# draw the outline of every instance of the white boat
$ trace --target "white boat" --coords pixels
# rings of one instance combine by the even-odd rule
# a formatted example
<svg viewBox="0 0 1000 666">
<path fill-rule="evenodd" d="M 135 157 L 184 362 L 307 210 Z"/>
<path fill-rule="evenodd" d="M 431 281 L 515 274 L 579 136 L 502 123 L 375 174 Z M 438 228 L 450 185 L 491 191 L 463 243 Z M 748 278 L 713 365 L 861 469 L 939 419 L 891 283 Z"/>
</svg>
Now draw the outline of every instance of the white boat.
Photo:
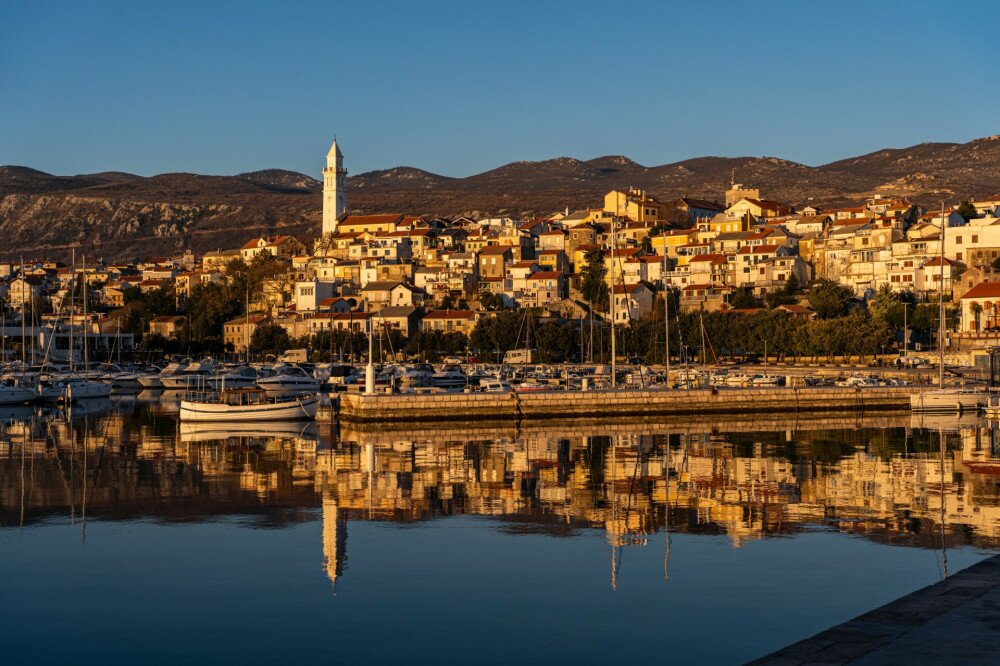
<svg viewBox="0 0 1000 666">
<path fill-rule="evenodd" d="M 432 384 L 437 387 L 444 389 L 460 389 L 465 388 L 468 384 L 468 379 L 464 373 L 456 366 L 447 366 L 440 371 L 436 372 L 432 375 Z"/>
<path fill-rule="evenodd" d="M 260 377 L 258 373 L 254 368 L 246 365 L 228 369 L 204 380 L 204 385 L 208 388 L 216 390 L 243 388 L 248 388 L 254 386 Z"/>
<path fill-rule="evenodd" d="M 34 390 L 9 379 L 0 382 L 0 405 L 24 404 L 33 401 L 37 395 Z"/>
<path fill-rule="evenodd" d="M 186 363 L 173 362 L 169 364 L 158 373 L 152 373 L 139 376 L 138 381 L 141 386 L 146 389 L 154 389 L 165 388 L 161 380 L 165 377 L 170 377 L 182 373 L 187 367 Z"/>
<path fill-rule="evenodd" d="M 160 379 L 164 389 L 171 390 L 191 390 L 204 388 L 207 382 L 215 372 L 215 363 L 210 359 L 204 361 L 192 363 L 179 373 L 166 376 L 161 375 Z"/>
<path fill-rule="evenodd" d="M 222 422 L 267 421 L 314 419 L 318 410 L 319 394 L 306 394 L 294 396 L 268 397 L 264 391 L 251 389 L 237 389 L 232 391 L 227 390 L 215 396 L 193 396 L 189 399 L 182 399 L 180 403 L 180 417 L 181 421 L 200 422 Z"/>
<path fill-rule="evenodd" d="M 482 392 L 498 393 L 500 392 L 507 393 L 511 391 L 512 387 L 508 384 L 497 378 L 482 378 L 479 383 L 479 387 Z"/>
<path fill-rule="evenodd" d="M 285 392 L 303 391 L 314 392 L 319 390 L 319 381 L 300 367 L 292 365 L 284 365 L 275 369 L 273 375 L 257 378 L 256 385 L 267 391 L 276 393 Z"/>
<path fill-rule="evenodd" d="M 988 399 L 987 393 L 983 390 L 960 388 L 946 388 L 942 389 L 934 389 L 912 394 L 910 398 L 911 410 L 917 412 L 957 413 L 968 412 L 975 412 L 987 405 Z"/>
<path fill-rule="evenodd" d="M 783 378 L 771 375 L 756 375 L 750 381 L 751 386 L 760 388 L 765 387 L 776 387 L 781 385 L 783 381 Z"/>
<path fill-rule="evenodd" d="M 40 381 L 37 390 L 37 398 L 47 402 L 72 402 L 83 399 L 102 398 L 108 398 L 111 394 L 111 386 L 102 382 L 75 377 L 63 377 Z"/>
</svg>

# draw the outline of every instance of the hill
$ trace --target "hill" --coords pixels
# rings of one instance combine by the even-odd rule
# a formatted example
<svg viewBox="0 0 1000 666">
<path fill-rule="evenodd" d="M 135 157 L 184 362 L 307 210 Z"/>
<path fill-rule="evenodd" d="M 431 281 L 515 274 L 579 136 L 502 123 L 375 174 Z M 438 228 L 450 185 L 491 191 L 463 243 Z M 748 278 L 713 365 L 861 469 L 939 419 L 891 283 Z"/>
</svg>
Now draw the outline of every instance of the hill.
<svg viewBox="0 0 1000 666">
<path fill-rule="evenodd" d="M 942 198 L 953 200 L 996 194 L 1000 187 L 1000 135 L 964 143 L 926 143 L 902 149 L 889 148 L 815 167 L 773 157 L 701 157 L 655 166 L 643 166 L 620 154 L 584 160 L 564 157 L 541 161 L 518 161 L 463 178 L 450 178 L 406 165 L 363 173 L 347 178 L 351 210 L 362 212 L 405 212 L 447 216 L 462 214 L 539 214 L 598 205 L 609 189 L 635 186 L 663 200 L 683 195 L 718 201 L 732 179 L 760 188 L 766 197 L 794 204 L 839 205 L 858 201 L 874 194 L 905 197 L 932 206 Z M 307 175 L 277 168 L 225 176 L 174 173 L 145 177 L 120 172 L 59 176 L 21 166 L 4 166 L 0 168 L 0 232 L 6 240 L 0 255 L 64 255 L 72 247 L 90 248 L 89 252 L 108 257 L 132 257 L 171 252 L 190 247 L 196 251 L 232 246 L 251 234 L 294 233 L 306 239 L 317 235 L 321 221 L 321 182 Z"/>
</svg>

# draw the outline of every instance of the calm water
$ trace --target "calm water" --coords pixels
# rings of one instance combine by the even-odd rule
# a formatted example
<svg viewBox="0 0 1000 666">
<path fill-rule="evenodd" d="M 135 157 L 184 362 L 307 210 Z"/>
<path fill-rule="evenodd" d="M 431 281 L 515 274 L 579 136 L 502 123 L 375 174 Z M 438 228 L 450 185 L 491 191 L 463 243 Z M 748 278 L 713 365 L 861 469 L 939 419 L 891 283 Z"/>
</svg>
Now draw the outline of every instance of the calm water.
<svg viewBox="0 0 1000 666">
<path fill-rule="evenodd" d="M 290 661 L 484 663 L 543 661 L 595 663 L 627 658 L 652 658 L 678 662 L 740 662 L 772 651 L 935 581 L 991 555 L 1000 543 L 1000 446 L 990 422 L 911 422 L 909 415 L 831 418 L 599 423 L 584 425 L 488 426 L 362 431 L 334 428 L 328 421 L 255 432 L 180 428 L 171 400 L 144 396 L 65 413 L 8 412 L 0 433 L 0 553 L 5 572 L 0 612 L 4 662 L 286 662 Z"/>
</svg>

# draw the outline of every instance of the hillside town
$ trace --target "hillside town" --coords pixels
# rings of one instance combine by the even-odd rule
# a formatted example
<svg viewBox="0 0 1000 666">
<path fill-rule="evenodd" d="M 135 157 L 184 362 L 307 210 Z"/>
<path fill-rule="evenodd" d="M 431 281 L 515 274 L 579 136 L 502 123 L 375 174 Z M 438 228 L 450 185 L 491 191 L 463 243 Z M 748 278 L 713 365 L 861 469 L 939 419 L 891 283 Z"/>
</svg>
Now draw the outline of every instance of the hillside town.
<svg viewBox="0 0 1000 666">
<path fill-rule="evenodd" d="M 639 331 L 641 322 L 664 321 L 664 302 L 670 316 L 720 314 L 743 317 L 767 311 L 798 322 L 843 317 L 858 309 L 896 308 L 891 334 L 872 353 L 907 344 L 935 346 L 937 302 L 942 294 L 948 310 L 946 346 L 952 350 L 982 347 L 1000 341 L 1000 197 L 949 204 L 932 211 L 907 200 L 873 196 L 855 206 L 824 210 L 807 204 L 769 200 L 758 188 L 734 182 L 715 202 L 684 197 L 662 201 L 637 188 L 607 192 L 602 208 L 558 211 L 544 217 L 431 217 L 417 211 L 365 214 L 348 211 L 344 157 L 335 140 L 325 160 L 322 234 L 316 239 L 282 235 L 235 239 L 233 244 L 198 256 L 190 252 L 123 262 L 85 256 L 81 247 L 70 262 L 39 258 L 0 266 L 7 312 L 4 333 L 7 356 L 49 348 L 52 357 L 85 343 L 95 355 L 136 349 L 243 354 L 303 347 L 338 358 L 366 351 L 352 339 L 372 329 L 391 334 L 392 352 L 423 347 L 422 352 L 480 354 L 532 345 L 531 327 L 511 318 L 505 340 L 470 339 L 476 329 L 511 312 L 530 313 L 535 326 L 568 324 L 557 360 L 594 360 L 594 326 Z M 631 352 L 648 357 L 654 345 L 635 343 Z"/>
</svg>

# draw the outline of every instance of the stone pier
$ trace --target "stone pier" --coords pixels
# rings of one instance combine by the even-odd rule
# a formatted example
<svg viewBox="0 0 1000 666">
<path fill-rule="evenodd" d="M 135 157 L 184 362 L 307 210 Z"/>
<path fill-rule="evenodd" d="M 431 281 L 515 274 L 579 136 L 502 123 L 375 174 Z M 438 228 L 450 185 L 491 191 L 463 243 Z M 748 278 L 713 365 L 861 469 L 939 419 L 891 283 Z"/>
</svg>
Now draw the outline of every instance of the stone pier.
<svg viewBox="0 0 1000 666">
<path fill-rule="evenodd" d="M 558 391 L 491 393 L 383 394 L 372 395 L 342 394 L 340 404 L 340 418 L 350 423 L 444 421 L 564 419 L 682 415 L 823 412 L 835 411 L 854 412 L 908 409 L 910 396 L 917 388 L 903 386 L 858 388 L 840 387 L 766 388 L 677 390 L 655 389 L 638 390 Z"/>
</svg>

